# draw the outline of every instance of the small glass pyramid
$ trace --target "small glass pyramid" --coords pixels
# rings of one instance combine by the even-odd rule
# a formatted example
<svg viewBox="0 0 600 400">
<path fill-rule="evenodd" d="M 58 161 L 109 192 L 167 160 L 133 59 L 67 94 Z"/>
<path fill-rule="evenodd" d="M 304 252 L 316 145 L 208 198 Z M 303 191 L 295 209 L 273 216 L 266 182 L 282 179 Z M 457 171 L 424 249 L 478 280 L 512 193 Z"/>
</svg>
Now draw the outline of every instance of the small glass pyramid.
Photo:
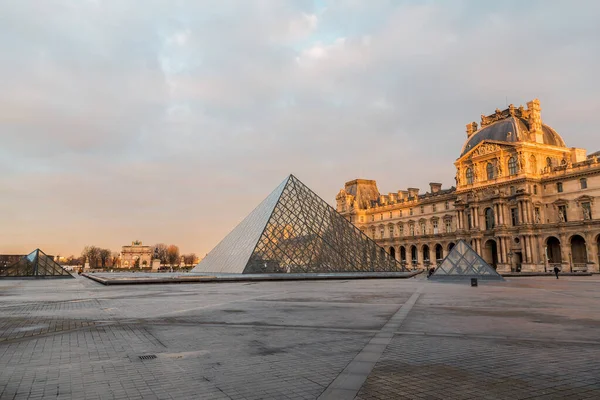
<svg viewBox="0 0 600 400">
<path fill-rule="evenodd" d="M 403 266 L 294 176 L 290 175 L 191 271 L 198 273 L 244 273 L 248 274 L 267 273 L 324 273 L 347 272 L 407 272 Z"/>
<path fill-rule="evenodd" d="M 476 253 L 464 240 L 460 240 L 453 248 L 431 276 L 430 279 L 458 279 L 477 278 L 485 280 L 503 280 L 503 277 L 499 274 Z"/>
<path fill-rule="evenodd" d="M 71 274 L 49 257 L 42 251 L 39 248 L 27 255 L 23 257 L 13 264 L 0 269 L 0 277 L 34 277 L 43 278 L 47 277 L 58 278 L 74 278 Z"/>
</svg>

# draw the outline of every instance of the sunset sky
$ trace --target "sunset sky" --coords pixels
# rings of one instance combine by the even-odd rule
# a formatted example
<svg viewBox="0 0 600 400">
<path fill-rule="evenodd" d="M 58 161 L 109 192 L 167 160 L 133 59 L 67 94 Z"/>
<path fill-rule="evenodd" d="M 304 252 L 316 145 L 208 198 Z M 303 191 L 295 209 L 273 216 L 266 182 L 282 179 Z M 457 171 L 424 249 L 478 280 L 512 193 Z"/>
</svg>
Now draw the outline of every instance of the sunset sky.
<svg viewBox="0 0 600 400">
<path fill-rule="evenodd" d="M 179 244 L 181 251 L 204 255 L 291 172 L 331 204 L 344 182 L 358 177 L 377 180 L 380 191 L 385 193 L 415 186 L 425 192 L 431 180 L 454 185 L 454 162 L 466 137 L 464 125 L 511 103 L 518 105 L 537 97 L 541 100 L 543 120 L 562 135 L 568 146 L 586 148 L 589 153 L 600 150 L 598 119 L 600 112 L 600 1 L 547 1 L 235 0 L 198 1 L 172 0 L 8 0 L 0 2 L 0 253 L 26 253 L 38 247 L 49 254 L 78 255 L 86 244 L 117 250 L 134 240 Z"/>
</svg>

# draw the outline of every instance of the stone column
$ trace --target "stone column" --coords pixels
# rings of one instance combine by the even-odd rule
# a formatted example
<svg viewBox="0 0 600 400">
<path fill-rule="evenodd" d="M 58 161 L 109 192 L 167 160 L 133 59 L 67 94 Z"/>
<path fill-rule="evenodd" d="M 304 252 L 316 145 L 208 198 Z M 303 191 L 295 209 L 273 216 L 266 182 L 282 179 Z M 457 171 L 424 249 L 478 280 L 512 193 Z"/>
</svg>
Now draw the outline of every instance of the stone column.
<svg viewBox="0 0 600 400">
<path fill-rule="evenodd" d="M 498 226 L 500 223 L 499 209 L 498 204 L 493 204 L 494 218 L 494 222 L 495 226 Z"/>
<path fill-rule="evenodd" d="M 524 216 L 522 210 L 522 203 L 519 199 L 519 201 L 517 201 L 517 207 L 519 215 L 519 224 L 525 223 L 524 222 Z"/>
<path fill-rule="evenodd" d="M 498 262 L 501 264 L 503 264 L 505 263 L 504 258 L 504 247 L 502 238 L 498 238 L 497 243 L 498 258 Z"/>
<path fill-rule="evenodd" d="M 420 243 L 416 244 L 417 250 L 417 266 L 421 268 L 424 268 L 424 263 L 422 249 L 422 245 L 423 244 Z M 411 263 L 412 261 L 412 254 L 411 256 Z"/>
<path fill-rule="evenodd" d="M 526 248 L 528 263 L 533 263 L 533 255 L 532 248 L 531 243 L 532 245 L 531 237 L 529 236 L 525 236 L 525 241 L 527 245 L 527 248 Z"/>
</svg>

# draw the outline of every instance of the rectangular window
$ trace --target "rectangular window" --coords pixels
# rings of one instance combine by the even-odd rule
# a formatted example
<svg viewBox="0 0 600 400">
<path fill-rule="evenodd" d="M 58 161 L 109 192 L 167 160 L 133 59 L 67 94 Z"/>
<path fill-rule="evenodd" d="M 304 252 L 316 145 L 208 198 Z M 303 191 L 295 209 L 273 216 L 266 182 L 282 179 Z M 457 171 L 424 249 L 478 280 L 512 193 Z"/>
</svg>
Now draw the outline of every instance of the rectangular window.
<svg viewBox="0 0 600 400">
<path fill-rule="evenodd" d="M 383 238 L 384 238 L 384 229 L 382 226 L 380 229 L 380 237 Z"/>
<path fill-rule="evenodd" d="M 446 220 L 445 226 L 446 228 L 446 233 L 451 233 L 452 231 L 452 225 L 451 220 Z"/>
<path fill-rule="evenodd" d="M 448 210 L 450 208 L 449 201 L 446 201 L 445 204 L 445 209 Z"/>
<path fill-rule="evenodd" d="M 563 184 L 560 182 L 559 181 L 556 185 L 558 194 L 563 192 Z"/>
<path fill-rule="evenodd" d="M 402 217 L 403 212 L 401 209 L 399 212 L 399 217 Z"/>
<path fill-rule="evenodd" d="M 583 189 L 587 189 L 587 179 L 585 178 L 581 178 L 580 181 L 580 188 Z"/>
<path fill-rule="evenodd" d="M 559 221 L 557 222 L 568 222 L 567 217 L 567 210 L 566 205 L 561 205 L 559 206 L 558 207 L 558 215 Z"/>
<path fill-rule="evenodd" d="M 383 220 L 383 214 L 380 214 L 380 220 Z"/>
<path fill-rule="evenodd" d="M 424 206 L 420 206 L 420 213 L 423 214 L 424 212 Z"/>
<path fill-rule="evenodd" d="M 413 213 L 413 209 L 411 207 L 409 210 L 409 213 L 412 217 Z"/>
<path fill-rule="evenodd" d="M 373 222 L 375 218 L 374 214 L 372 214 L 371 217 L 371 221 Z"/>
<path fill-rule="evenodd" d="M 404 232 L 404 226 L 401 224 L 398 226 L 399 236 L 403 236 Z"/>
<path fill-rule="evenodd" d="M 425 235 L 426 233 L 426 227 L 425 223 L 421 223 L 421 228 L 420 233 L 421 235 Z"/>
<path fill-rule="evenodd" d="M 362 224 L 364 221 L 364 216 L 360 216 L 359 219 L 359 220 Z"/>
<path fill-rule="evenodd" d="M 389 236 L 390 238 L 394 237 L 394 230 L 393 226 L 389 226 Z"/>
<path fill-rule="evenodd" d="M 537 195 L 538 194 L 537 185 L 534 185 L 533 187 L 533 191 L 534 195 Z"/>
<path fill-rule="evenodd" d="M 439 233 L 438 230 L 438 222 L 439 221 L 435 220 L 432 222 L 433 228 L 433 232 L 434 234 L 438 234 Z"/>
<path fill-rule="evenodd" d="M 371 230 L 371 238 L 374 239 L 375 239 L 375 234 L 376 230 L 374 226 Z"/>
<path fill-rule="evenodd" d="M 432 211 L 435 212 L 436 212 L 437 209 L 436 204 L 433 204 L 432 207 Z"/>
<path fill-rule="evenodd" d="M 516 188 L 514 186 L 510 186 L 510 193 L 511 195 L 515 195 L 516 193 Z"/>
<path fill-rule="evenodd" d="M 409 229 L 410 236 L 414 236 L 415 234 L 414 224 L 410 224 Z"/>
<path fill-rule="evenodd" d="M 519 223 L 519 215 L 518 208 L 511 208 L 511 220 L 512 226 L 517 226 Z"/>
<path fill-rule="evenodd" d="M 389 217 L 391 220 L 393 218 L 393 214 L 390 210 Z"/>
</svg>

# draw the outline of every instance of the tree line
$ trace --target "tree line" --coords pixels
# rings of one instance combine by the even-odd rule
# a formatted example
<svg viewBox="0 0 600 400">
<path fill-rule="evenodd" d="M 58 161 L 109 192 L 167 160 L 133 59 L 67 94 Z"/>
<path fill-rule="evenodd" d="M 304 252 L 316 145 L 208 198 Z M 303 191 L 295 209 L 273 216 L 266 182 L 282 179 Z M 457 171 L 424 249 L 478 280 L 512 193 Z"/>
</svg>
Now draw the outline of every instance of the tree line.
<svg viewBox="0 0 600 400">
<path fill-rule="evenodd" d="M 80 257 L 71 256 L 67 257 L 64 263 L 67 265 L 83 265 L 88 261 L 90 268 L 117 268 L 121 267 L 121 258 L 119 252 L 114 252 L 109 249 L 102 248 L 91 245 L 84 247 Z M 181 255 L 178 246 L 172 244 L 168 245 L 161 243 L 151 246 L 151 258 L 160 260 L 160 265 L 167 265 L 172 267 L 184 265 L 184 266 L 190 266 L 194 265 L 199 261 L 195 253 L 190 253 Z M 135 263 L 135 267 L 140 267 L 139 263 Z"/>
</svg>

